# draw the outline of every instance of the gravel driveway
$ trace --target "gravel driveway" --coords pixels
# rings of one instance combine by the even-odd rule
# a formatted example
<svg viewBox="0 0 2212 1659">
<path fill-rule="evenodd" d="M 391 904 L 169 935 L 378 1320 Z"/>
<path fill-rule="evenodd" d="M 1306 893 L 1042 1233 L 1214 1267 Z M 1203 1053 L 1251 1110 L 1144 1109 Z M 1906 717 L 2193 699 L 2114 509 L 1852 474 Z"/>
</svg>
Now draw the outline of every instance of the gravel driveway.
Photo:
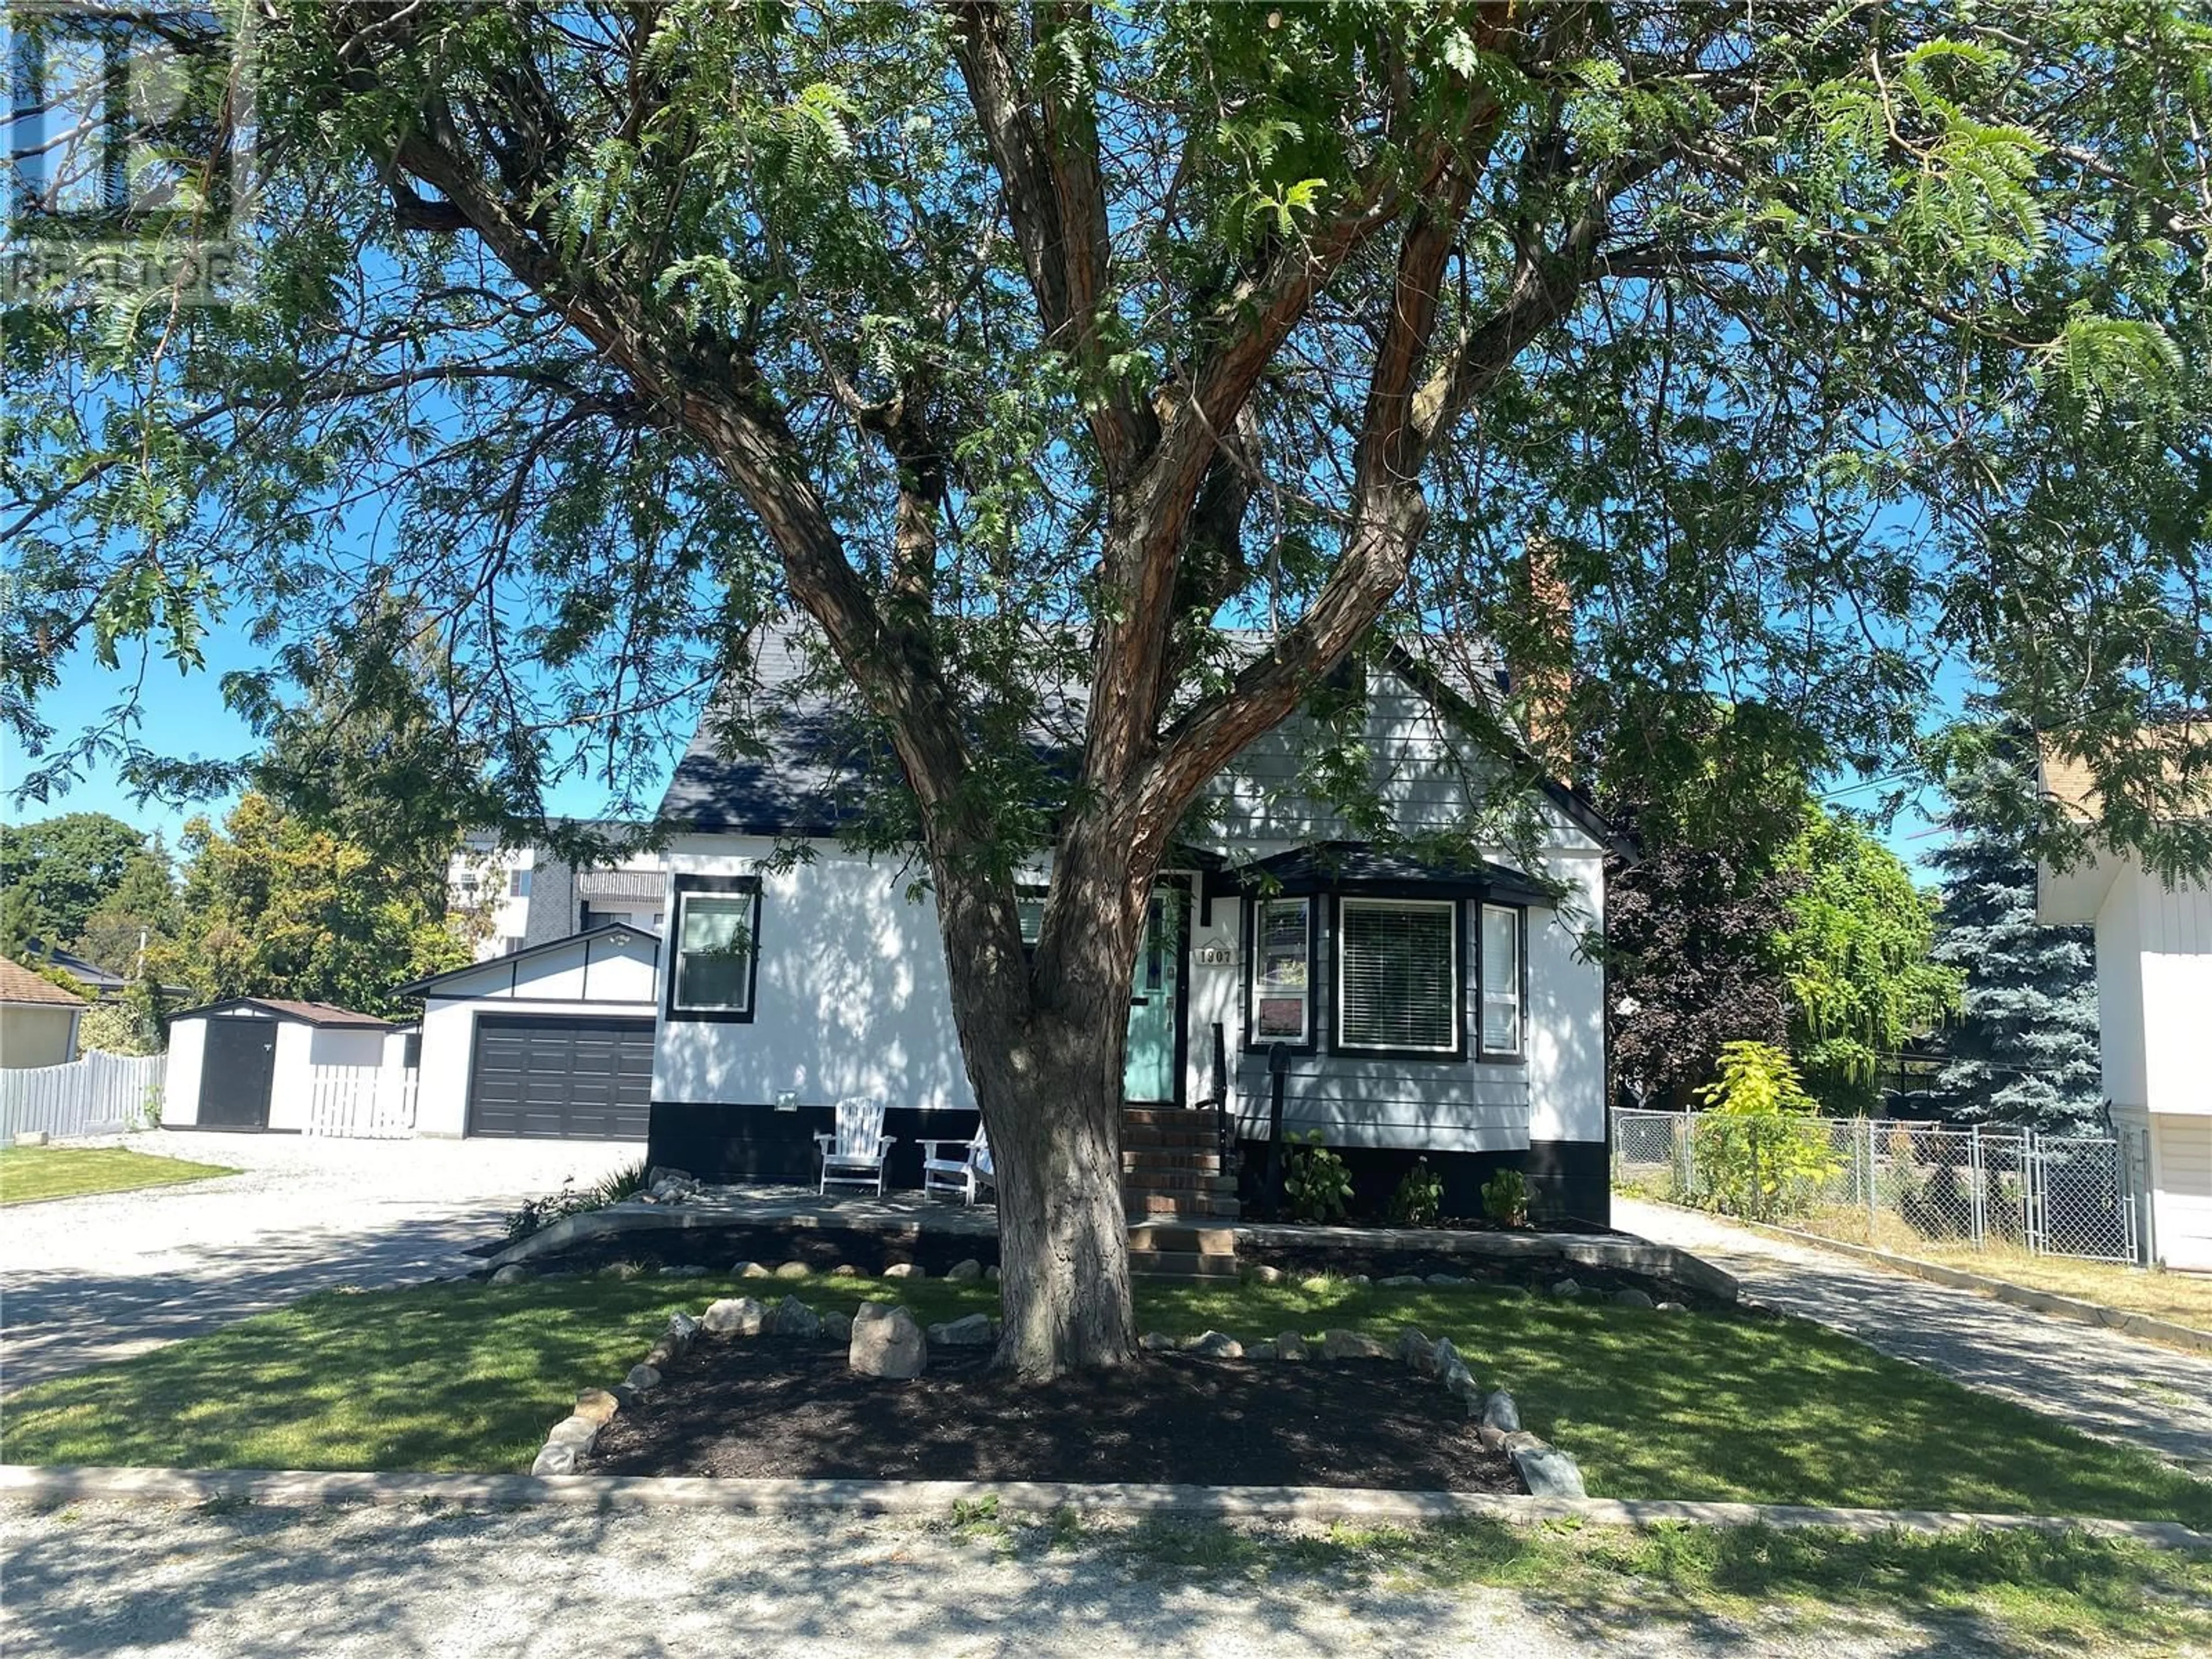
<svg viewBox="0 0 2212 1659">
<path fill-rule="evenodd" d="M 2017 1653 L 1978 1618 L 1899 1617 L 1872 1607 L 1713 1611 L 1638 1580 L 1624 1594 L 1457 1586 L 1279 1564 L 1268 1577 L 1146 1559 L 1112 1533 L 1054 1548 L 1032 1532 L 1020 1547 L 904 1520 L 822 1516 L 772 1522 L 691 1510 L 474 1512 L 407 1508 L 222 1510 L 80 1504 L 52 1514 L 0 1505 L 0 1556 L 8 1590 L 0 1611 L 0 1646 L 10 1654 L 278 1656 L 564 1659 L 572 1655 L 804 1654 L 810 1659 L 1080 1656 L 1082 1659 L 1319 1659 L 1370 1654 L 1414 1659 L 1570 1659 L 1768 1655 L 1837 1659 Z"/>
<path fill-rule="evenodd" d="M 567 1176 L 585 1185 L 642 1155 L 640 1146 L 509 1140 L 351 1140 L 267 1134 L 155 1132 L 96 1143 L 239 1168 L 241 1174 L 200 1182 L 18 1206 L 0 1212 L 0 1387 L 14 1387 L 205 1332 L 318 1290 L 344 1285 L 373 1287 L 452 1274 L 480 1264 L 466 1250 L 499 1238 L 501 1217 L 524 1197 L 556 1189 Z"/>
<path fill-rule="evenodd" d="M 1887 1354 L 1950 1375 L 1968 1385 L 2058 1418 L 2088 1433 L 2136 1443 L 2201 1474 L 2212 1474 L 2212 1358 L 2136 1340 L 2112 1330 L 2031 1311 L 1979 1294 L 1891 1272 L 1841 1253 L 1767 1237 L 1709 1215 L 1614 1195 L 1613 1224 L 1647 1238 L 1689 1249 L 1738 1277 L 1747 1297 L 1851 1334 Z"/>
</svg>

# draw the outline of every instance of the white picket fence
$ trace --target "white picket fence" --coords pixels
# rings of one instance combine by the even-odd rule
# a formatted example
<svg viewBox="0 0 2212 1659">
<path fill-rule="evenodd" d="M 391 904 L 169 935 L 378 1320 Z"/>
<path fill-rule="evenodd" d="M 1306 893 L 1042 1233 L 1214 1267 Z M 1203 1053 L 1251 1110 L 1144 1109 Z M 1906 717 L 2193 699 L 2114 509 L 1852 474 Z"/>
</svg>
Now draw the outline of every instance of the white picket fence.
<svg viewBox="0 0 2212 1659">
<path fill-rule="evenodd" d="M 75 1061 L 64 1065 L 27 1069 L 0 1069 L 0 1145 L 10 1145 L 20 1133 L 41 1131 L 56 1139 L 118 1133 L 147 1127 L 158 1119 L 167 1067 L 167 1055 L 124 1056 L 91 1050 Z"/>
<path fill-rule="evenodd" d="M 310 1135 L 367 1139 L 405 1139 L 414 1133 L 419 1072 L 413 1068 L 336 1066 L 310 1066 L 308 1110 L 304 1133 Z"/>
</svg>

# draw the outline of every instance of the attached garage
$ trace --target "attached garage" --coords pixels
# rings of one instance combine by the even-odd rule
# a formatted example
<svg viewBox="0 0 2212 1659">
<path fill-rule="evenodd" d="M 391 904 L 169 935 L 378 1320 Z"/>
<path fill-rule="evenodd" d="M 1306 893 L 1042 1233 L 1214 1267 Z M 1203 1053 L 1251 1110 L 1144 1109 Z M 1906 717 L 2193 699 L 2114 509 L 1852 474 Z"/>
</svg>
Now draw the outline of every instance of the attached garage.
<svg viewBox="0 0 2212 1659">
<path fill-rule="evenodd" d="M 473 1136 L 603 1140 L 644 1140 L 647 1133 L 653 1071 L 653 1024 L 650 1019 L 479 1013 L 476 1020 L 465 1133 Z"/>
<path fill-rule="evenodd" d="M 272 998 L 236 998 L 179 1013 L 172 1018 L 162 1122 L 165 1127 L 298 1133 L 307 1127 L 313 1079 L 320 1067 L 364 1068 L 374 1073 L 387 1062 L 386 1042 L 396 1029 L 382 1019 L 331 1004 Z"/>
<path fill-rule="evenodd" d="M 641 1142 L 646 1139 L 652 1083 L 658 939 L 652 933 L 617 922 L 422 980 L 402 990 L 424 999 L 416 1132 L 419 1134 Z"/>
</svg>

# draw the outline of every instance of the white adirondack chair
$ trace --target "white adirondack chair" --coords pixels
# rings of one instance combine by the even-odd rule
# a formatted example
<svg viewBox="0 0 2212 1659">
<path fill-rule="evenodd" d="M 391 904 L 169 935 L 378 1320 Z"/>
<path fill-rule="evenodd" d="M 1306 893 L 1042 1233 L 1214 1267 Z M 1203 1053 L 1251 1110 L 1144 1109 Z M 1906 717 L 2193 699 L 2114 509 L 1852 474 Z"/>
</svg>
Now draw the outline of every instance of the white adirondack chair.
<svg viewBox="0 0 2212 1659">
<path fill-rule="evenodd" d="M 921 1143 L 924 1150 L 924 1188 L 926 1195 L 959 1197 L 966 1206 L 974 1206 L 982 1188 L 995 1188 L 994 1172 L 986 1130 L 980 1126 L 975 1135 L 965 1141 L 924 1139 Z M 939 1150 L 949 1146 L 961 1149 L 957 1157 L 946 1157 Z"/>
<path fill-rule="evenodd" d="M 879 1196 L 884 1191 L 887 1151 L 896 1139 L 883 1134 L 885 1109 L 883 1102 L 865 1097 L 849 1097 L 836 1103 L 836 1133 L 817 1133 L 814 1137 L 821 1158 L 820 1193 L 825 1194 L 830 1184 L 872 1188 Z"/>
</svg>

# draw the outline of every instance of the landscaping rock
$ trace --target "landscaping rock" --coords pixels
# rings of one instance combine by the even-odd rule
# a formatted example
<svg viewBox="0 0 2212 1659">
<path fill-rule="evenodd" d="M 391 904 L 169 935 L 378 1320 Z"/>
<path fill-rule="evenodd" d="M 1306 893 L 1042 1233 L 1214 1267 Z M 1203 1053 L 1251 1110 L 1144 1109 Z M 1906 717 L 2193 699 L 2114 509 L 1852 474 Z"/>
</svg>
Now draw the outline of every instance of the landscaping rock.
<svg viewBox="0 0 2212 1659">
<path fill-rule="evenodd" d="M 659 1386 L 662 1380 L 662 1374 L 659 1369 L 649 1364 L 641 1364 L 631 1369 L 625 1379 L 629 1386 L 642 1394 L 648 1393 Z"/>
<path fill-rule="evenodd" d="M 645 1357 L 644 1364 L 657 1370 L 664 1371 L 673 1364 L 678 1356 L 667 1339 L 664 1337 L 656 1342 Z"/>
<path fill-rule="evenodd" d="M 1157 1332 L 1148 1332 L 1139 1335 L 1139 1345 L 1140 1349 L 1146 1352 L 1172 1352 L 1176 1346 L 1173 1339 Z"/>
<path fill-rule="evenodd" d="M 1286 1276 L 1281 1268 L 1267 1264 L 1261 1264 L 1253 1267 L 1250 1272 L 1250 1279 L 1255 1283 L 1272 1285 L 1281 1284 Z"/>
<path fill-rule="evenodd" d="M 643 1392 L 625 1382 L 616 1384 L 610 1391 L 623 1408 L 635 1408 L 643 1398 Z"/>
<path fill-rule="evenodd" d="M 861 1304 L 854 1315 L 848 1346 L 848 1368 L 856 1373 L 892 1380 L 907 1380 L 920 1375 L 927 1364 L 927 1342 L 921 1326 L 906 1307 L 871 1302 Z"/>
<path fill-rule="evenodd" d="M 780 1265 L 775 1271 L 774 1276 L 778 1279 L 790 1280 L 807 1278 L 811 1275 L 811 1269 L 806 1262 L 793 1260 Z"/>
<path fill-rule="evenodd" d="M 599 1270 L 597 1277 L 627 1281 L 639 1279 L 647 1275 L 650 1270 L 645 1264 L 629 1261 L 608 1263 Z"/>
<path fill-rule="evenodd" d="M 537 1455 L 529 1472 L 534 1476 L 568 1474 L 575 1472 L 580 1455 L 574 1446 L 548 1443 Z"/>
<path fill-rule="evenodd" d="M 1236 1339 L 1220 1331 L 1209 1329 L 1185 1344 L 1186 1352 L 1202 1357 L 1230 1359 L 1243 1358 L 1243 1346 Z"/>
<path fill-rule="evenodd" d="M 1464 1285 L 1472 1282 L 1467 1276 L 1442 1272 L 1428 1274 L 1425 1281 L 1429 1285 L 1452 1286 Z"/>
<path fill-rule="evenodd" d="M 851 1316 L 837 1311 L 825 1311 L 820 1316 L 820 1334 L 824 1339 L 848 1344 L 854 1322 Z"/>
<path fill-rule="evenodd" d="M 1629 1287 L 1615 1291 L 1612 1299 L 1619 1305 L 1652 1310 L 1656 1305 L 1653 1298 L 1643 1290 Z"/>
<path fill-rule="evenodd" d="M 1373 1283 L 1370 1276 L 1364 1273 L 1356 1273 L 1347 1277 L 1342 1281 L 1345 1285 L 1351 1288 L 1367 1288 Z"/>
<path fill-rule="evenodd" d="M 1583 1293 L 1583 1288 L 1573 1278 L 1567 1278 L 1555 1282 L 1551 1287 L 1551 1294 L 1555 1297 L 1562 1299 L 1575 1299 Z"/>
<path fill-rule="evenodd" d="M 839 1263 L 830 1269 L 831 1277 L 853 1277 L 858 1275 L 858 1268 L 851 1263 Z"/>
<path fill-rule="evenodd" d="M 1663 1313 L 1672 1314 L 1687 1312 L 1687 1305 L 1679 1300 L 1662 1300 L 1656 1304 L 1656 1310 Z"/>
<path fill-rule="evenodd" d="M 546 1443 L 574 1446 L 580 1454 L 588 1451 L 597 1438 L 601 1424 L 578 1413 L 557 1422 L 549 1432 Z"/>
<path fill-rule="evenodd" d="M 1452 1395 L 1471 1404 L 1480 1397 L 1480 1390 L 1473 1375 L 1464 1363 L 1455 1360 L 1450 1365 L 1438 1367 L 1443 1387 Z"/>
<path fill-rule="evenodd" d="M 998 1265 L 993 1264 L 985 1268 L 984 1281 L 996 1283 L 1001 1279 L 1001 1269 Z"/>
<path fill-rule="evenodd" d="M 1402 1328 L 1396 1346 L 1397 1357 L 1414 1371 L 1423 1375 L 1432 1374 L 1435 1367 L 1434 1346 L 1418 1328 L 1408 1326 Z"/>
<path fill-rule="evenodd" d="M 1498 1389 L 1491 1393 L 1483 1402 L 1481 1420 L 1484 1425 L 1508 1434 L 1522 1431 L 1522 1425 L 1513 1397 L 1505 1390 Z"/>
<path fill-rule="evenodd" d="M 1510 1455 L 1529 1493 L 1539 1498 L 1581 1498 L 1587 1496 L 1577 1462 L 1569 1455 L 1548 1445 L 1516 1448 Z"/>
<path fill-rule="evenodd" d="M 1479 1424 L 1476 1431 L 1479 1442 L 1486 1450 L 1496 1452 L 1504 1449 L 1505 1433 L 1486 1424 Z M 1468 1406 L 1471 1413 L 1478 1408 L 1477 1402 L 1470 1399 Z"/>
<path fill-rule="evenodd" d="M 749 1260 L 742 1260 L 732 1265 L 731 1276 L 740 1278 L 766 1278 L 773 1276 L 770 1269 L 760 1263 Z"/>
<path fill-rule="evenodd" d="M 702 1264 L 681 1264 L 665 1267 L 661 1271 L 664 1277 L 682 1279 L 694 1279 L 707 1277 L 710 1270 Z"/>
<path fill-rule="evenodd" d="M 949 1346 L 987 1346 L 994 1340 L 991 1318 L 986 1314 L 975 1313 L 951 1321 L 932 1325 L 927 1328 L 929 1341 Z"/>
<path fill-rule="evenodd" d="M 1349 1359 L 1387 1359 L 1390 1355 L 1382 1342 L 1361 1334 L 1339 1328 L 1331 1328 L 1324 1331 L 1321 1345 L 1321 1356 L 1324 1360 L 1337 1361 Z"/>
<path fill-rule="evenodd" d="M 980 1281 L 982 1276 L 982 1266 L 977 1259 L 969 1258 L 957 1262 L 947 1271 L 945 1277 L 949 1281 L 963 1282 Z"/>
<path fill-rule="evenodd" d="M 1279 1347 L 1276 1342 L 1269 1340 L 1261 1340 L 1245 1346 L 1243 1357 L 1248 1359 L 1256 1361 L 1273 1361 L 1279 1358 Z"/>
<path fill-rule="evenodd" d="M 535 1277 L 532 1268 L 516 1262 L 500 1267 L 492 1273 L 490 1282 L 495 1285 L 506 1285 L 526 1281 Z"/>
<path fill-rule="evenodd" d="M 1288 1362 L 1302 1362 L 1309 1359 L 1309 1346 L 1301 1334 L 1295 1331 L 1286 1330 L 1279 1334 L 1274 1344 L 1278 1358 Z"/>
<path fill-rule="evenodd" d="M 766 1334 L 813 1340 L 820 1336 L 822 1328 L 820 1316 L 812 1307 L 793 1297 L 787 1296 L 768 1315 L 763 1328 Z"/>
<path fill-rule="evenodd" d="M 1380 1288 L 1417 1288 L 1422 1286 L 1425 1282 L 1421 1276 L 1415 1274 L 1400 1274 L 1385 1277 L 1377 1282 Z"/>
<path fill-rule="evenodd" d="M 927 1271 L 920 1264 L 909 1262 L 894 1263 L 885 1268 L 883 1276 L 887 1279 L 927 1279 Z"/>
<path fill-rule="evenodd" d="M 1436 1374 L 1441 1376 L 1454 1365 L 1464 1365 L 1465 1362 L 1448 1337 L 1439 1336 L 1432 1346 L 1432 1358 Z"/>
<path fill-rule="evenodd" d="M 767 1314 L 765 1306 L 755 1298 L 748 1297 L 717 1300 L 705 1310 L 702 1321 L 704 1330 L 715 1334 L 757 1335 L 763 1330 Z"/>
<path fill-rule="evenodd" d="M 604 1425 L 611 1420 L 620 1409 L 620 1403 L 616 1395 L 605 1389 L 588 1389 L 580 1392 L 577 1396 L 574 1414 Z"/>
<path fill-rule="evenodd" d="M 678 1355 L 687 1352 L 694 1343 L 700 1328 L 699 1322 L 687 1314 L 679 1311 L 670 1316 L 664 1340 L 672 1345 Z"/>
</svg>

